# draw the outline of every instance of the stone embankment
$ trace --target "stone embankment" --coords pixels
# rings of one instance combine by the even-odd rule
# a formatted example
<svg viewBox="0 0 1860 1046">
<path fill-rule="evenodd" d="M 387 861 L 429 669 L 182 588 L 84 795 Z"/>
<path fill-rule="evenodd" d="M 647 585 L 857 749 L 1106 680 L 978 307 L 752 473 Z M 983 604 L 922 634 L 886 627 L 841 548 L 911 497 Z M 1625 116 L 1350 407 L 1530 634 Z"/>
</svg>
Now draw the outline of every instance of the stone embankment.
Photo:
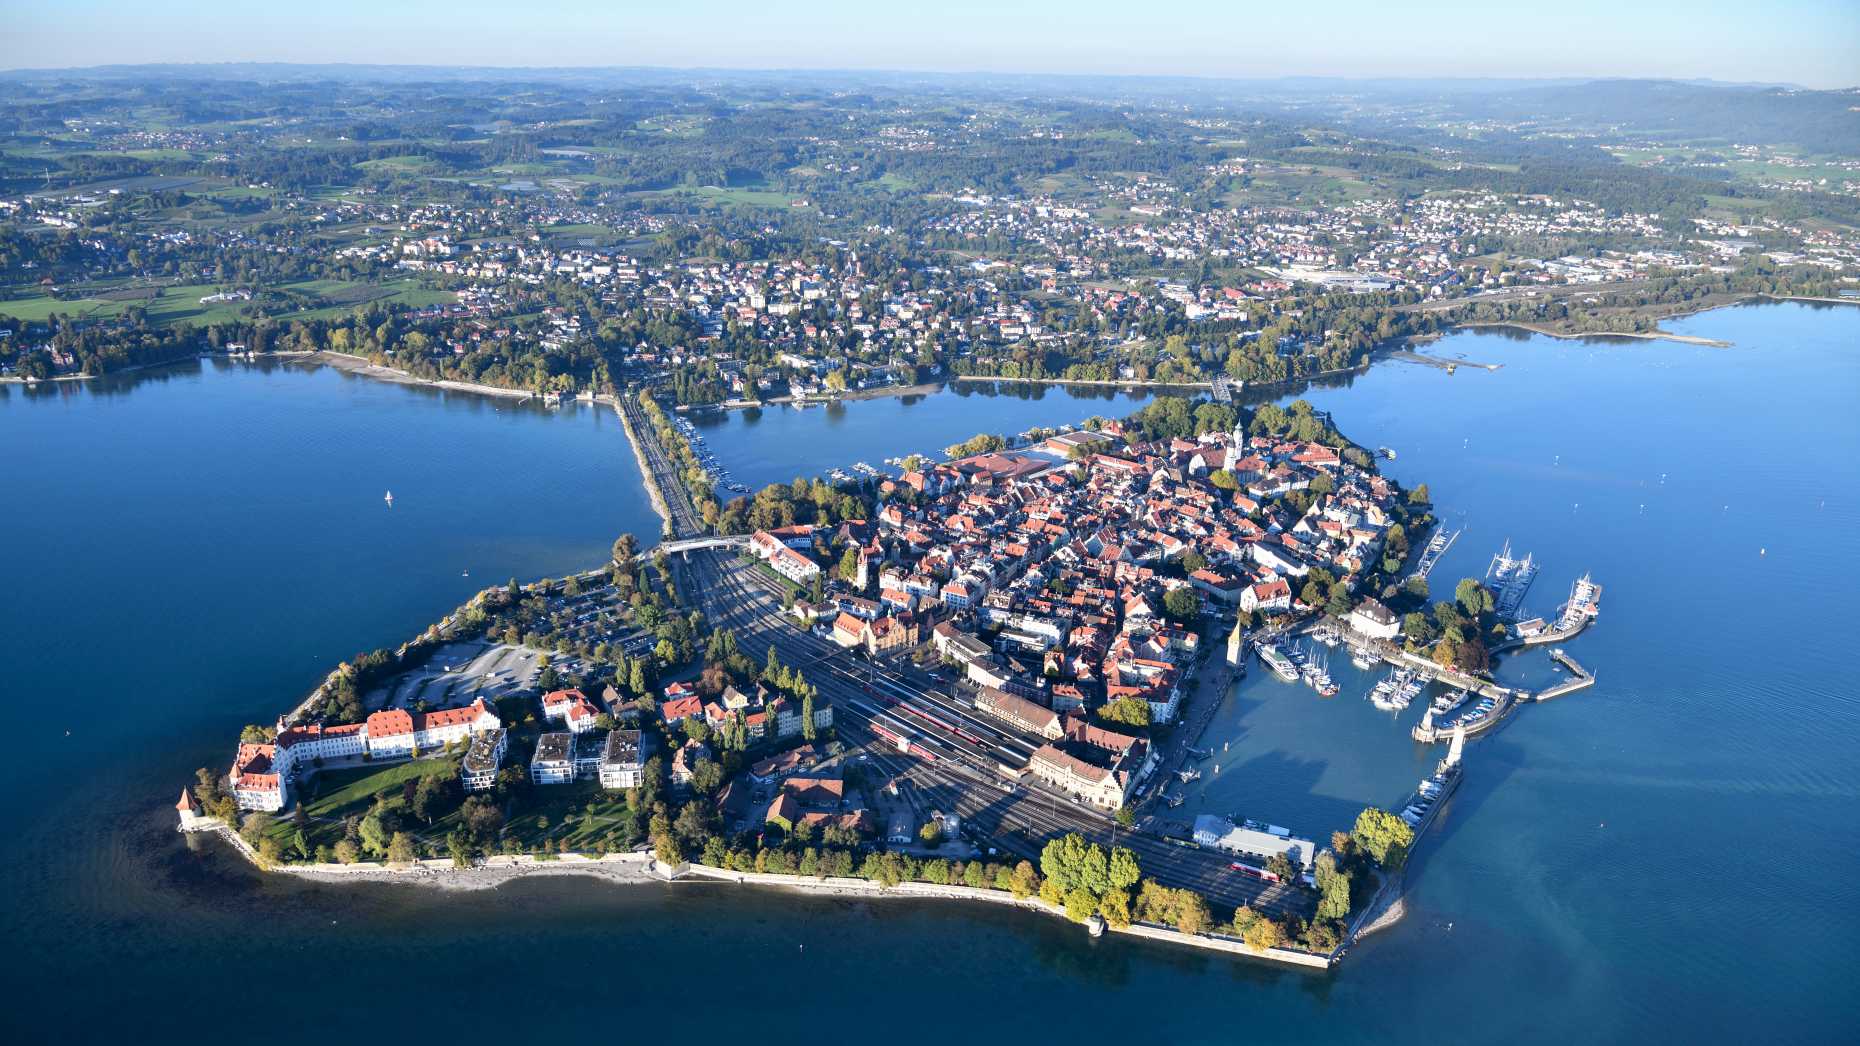
<svg viewBox="0 0 1860 1046">
<path fill-rule="evenodd" d="M 706 880 L 801 890 L 838 896 L 956 900 L 1005 905 L 1064 919 L 1063 912 L 1035 898 L 1017 898 L 1006 892 L 960 886 L 907 882 L 888 887 L 863 879 L 736 872 L 688 863 L 664 871 L 672 881 Z M 1134 923 L 1124 928 L 1110 928 L 1110 932 L 1174 945 L 1185 946 L 1310 969 L 1329 970 L 1334 957 L 1281 948 L 1256 949 L 1233 937 L 1210 934 L 1190 934 L 1156 925 Z"/>
</svg>

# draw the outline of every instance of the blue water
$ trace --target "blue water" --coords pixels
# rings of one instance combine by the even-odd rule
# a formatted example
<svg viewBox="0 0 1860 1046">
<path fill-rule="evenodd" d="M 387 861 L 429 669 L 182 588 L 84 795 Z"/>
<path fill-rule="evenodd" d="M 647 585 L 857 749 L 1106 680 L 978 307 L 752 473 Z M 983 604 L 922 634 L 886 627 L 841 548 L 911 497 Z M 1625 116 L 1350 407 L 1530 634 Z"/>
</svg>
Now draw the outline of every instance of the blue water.
<svg viewBox="0 0 1860 1046">
<path fill-rule="evenodd" d="M 1848 608 L 1860 574 L 1860 310 L 1786 305 L 1717 311 L 1672 324 L 1734 348 L 1456 334 L 1430 351 L 1504 365 L 1493 373 L 1384 363 L 1348 383 L 1307 393 L 1360 442 L 1396 447 L 1395 476 L 1429 483 L 1443 516 L 1467 531 L 1435 575 L 1437 590 L 1478 572 L 1506 538 L 1545 566 L 1527 606 L 1548 612 L 1584 570 L 1606 586 L 1600 624 L 1568 647 L 1601 681 L 1591 690 L 1535 708 L 1469 749 L 1467 782 L 1417 856 L 1405 921 L 1360 945 L 1336 974 L 1321 978 L 1083 934 L 1066 924 L 987 909 L 781 897 L 711 887 L 627 888 L 556 879 L 466 895 L 388 886 L 338 889 L 267 879 L 173 834 L 168 804 L 194 765 L 223 762 L 232 732 L 291 703 L 341 655 L 407 638 L 481 584 L 594 563 L 617 531 L 656 532 L 618 425 L 602 412 L 552 414 L 293 368 L 213 367 L 48 394 L 0 389 L 0 432 L 8 452 L 0 537 L 11 567 L 0 617 L 10 668 L 0 710 L 10 740 L 0 868 L 9 1038 L 196 1040 L 227 1013 L 251 1015 L 272 1041 L 473 1035 L 519 1041 L 623 1026 L 628 1037 L 808 1041 L 854 1025 L 885 1040 L 1267 1041 L 1852 1041 L 1860 935 L 1853 841 L 1860 822 L 1860 718 Z M 1322 835 L 1366 803 L 1395 802 L 1432 757 L 1366 704 L 1348 661 L 1335 659 L 1345 692 L 1329 702 L 1253 673 L 1208 737 L 1230 743 L 1197 802 Z M 907 408 L 911 430 L 873 423 L 851 461 L 930 449 L 966 435 L 1061 421 L 1007 397 L 987 402 L 997 423 L 975 425 L 974 400 L 934 397 Z M 762 443 L 770 479 L 806 472 L 830 422 L 815 420 Z M 1535 652 L 1502 668 L 1527 683 L 1553 678 Z M 1078 415 L 1130 410 L 1086 401 Z"/>
<path fill-rule="evenodd" d="M 1057 386 L 1002 382 L 952 382 L 935 394 L 879 398 L 811 407 L 775 406 L 745 410 L 696 412 L 690 416 L 708 448 L 728 468 L 732 479 L 753 489 L 863 462 L 891 472 L 882 459 L 920 454 L 940 458 L 944 448 L 983 433 L 1009 436 L 1036 427 L 1077 426 L 1090 416 L 1123 417 L 1140 408 L 1150 395 L 1145 391 L 1086 386 Z"/>
</svg>

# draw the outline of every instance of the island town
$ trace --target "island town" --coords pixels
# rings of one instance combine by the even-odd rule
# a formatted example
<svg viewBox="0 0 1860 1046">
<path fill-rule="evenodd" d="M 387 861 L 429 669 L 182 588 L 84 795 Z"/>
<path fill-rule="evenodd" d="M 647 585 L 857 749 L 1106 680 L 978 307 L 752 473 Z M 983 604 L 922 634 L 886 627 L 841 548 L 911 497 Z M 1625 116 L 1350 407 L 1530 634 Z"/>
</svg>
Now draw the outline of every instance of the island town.
<svg viewBox="0 0 1860 1046">
<path fill-rule="evenodd" d="M 570 577 L 491 587 L 402 647 L 356 656 L 275 723 L 246 727 L 226 768 L 203 768 L 176 804 L 182 830 L 217 835 L 265 869 L 312 876 L 406 878 L 575 872 L 649 881 L 716 881 L 1012 903 L 1073 919 L 1096 933 L 1127 933 L 1314 969 L 1335 965 L 1358 937 L 1399 914 L 1403 864 L 1460 783 L 1465 744 L 1526 704 L 1588 686 L 1595 677 L 1557 649 L 1572 678 L 1543 692 L 1501 686 L 1491 675 L 1494 657 L 1575 636 L 1597 616 L 1601 588 L 1585 577 L 1553 619 L 1517 617 L 1536 565 L 1505 550 L 1485 579 L 1463 579 L 1448 599 L 1430 602 L 1427 574 L 1456 535 L 1439 527 L 1425 487 L 1401 489 L 1323 413 L 1300 400 L 1285 407 L 1162 397 L 1134 415 L 1057 431 L 982 436 L 888 474 L 777 485 L 721 504 L 691 428 L 648 390 L 615 401 L 666 527 L 657 547 L 620 537 L 608 566 Z M 1212 752 L 1206 726 L 1252 662 L 1335 700 L 1322 649 L 1346 644 L 1359 667 L 1389 666 L 1369 700 L 1382 709 L 1436 688 L 1412 741 L 1446 744 L 1446 753 L 1404 802 L 1300 833 L 1249 816 L 1177 818 L 1180 790 Z"/>
</svg>

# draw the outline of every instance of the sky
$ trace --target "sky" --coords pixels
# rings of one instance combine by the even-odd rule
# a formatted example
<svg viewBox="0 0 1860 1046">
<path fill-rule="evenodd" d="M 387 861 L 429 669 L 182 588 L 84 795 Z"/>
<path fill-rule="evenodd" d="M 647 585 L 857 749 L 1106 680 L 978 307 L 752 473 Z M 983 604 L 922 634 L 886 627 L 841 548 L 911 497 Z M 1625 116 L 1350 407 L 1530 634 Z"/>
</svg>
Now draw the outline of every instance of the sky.
<svg viewBox="0 0 1860 1046">
<path fill-rule="evenodd" d="M 1144 0 L 944 0 L 926 3 L 835 0 L 307 0 L 0 0 L 0 68 L 58 68 L 111 64 L 237 62 L 792 69 L 864 69 L 1012 73 L 1149 74 L 1244 78 L 1296 76 L 1529 78 L 1621 76 L 1788 83 L 1817 88 L 1860 86 L 1860 0 L 1567 0 L 1530 4 L 1491 0 Z"/>
</svg>

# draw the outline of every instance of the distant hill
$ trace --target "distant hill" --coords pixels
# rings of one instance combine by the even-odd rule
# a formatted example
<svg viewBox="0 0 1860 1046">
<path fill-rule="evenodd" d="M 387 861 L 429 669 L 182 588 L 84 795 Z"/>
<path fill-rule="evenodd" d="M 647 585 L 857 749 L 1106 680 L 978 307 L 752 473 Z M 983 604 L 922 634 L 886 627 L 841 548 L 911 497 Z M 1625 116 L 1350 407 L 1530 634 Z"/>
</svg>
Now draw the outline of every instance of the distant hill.
<svg viewBox="0 0 1860 1046">
<path fill-rule="evenodd" d="M 1476 96 L 1460 95 L 1451 101 L 1462 115 L 1514 121 L 1531 120 L 1574 128 L 1610 127 L 1663 139 L 1729 143 L 1736 142 L 1791 143 L 1811 151 L 1852 155 L 1860 152 L 1860 90 L 1815 91 L 1761 86 L 1706 84 L 1658 80 L 1603 80 L 1584 83 L 1543 86 Z"/>
</svg>

